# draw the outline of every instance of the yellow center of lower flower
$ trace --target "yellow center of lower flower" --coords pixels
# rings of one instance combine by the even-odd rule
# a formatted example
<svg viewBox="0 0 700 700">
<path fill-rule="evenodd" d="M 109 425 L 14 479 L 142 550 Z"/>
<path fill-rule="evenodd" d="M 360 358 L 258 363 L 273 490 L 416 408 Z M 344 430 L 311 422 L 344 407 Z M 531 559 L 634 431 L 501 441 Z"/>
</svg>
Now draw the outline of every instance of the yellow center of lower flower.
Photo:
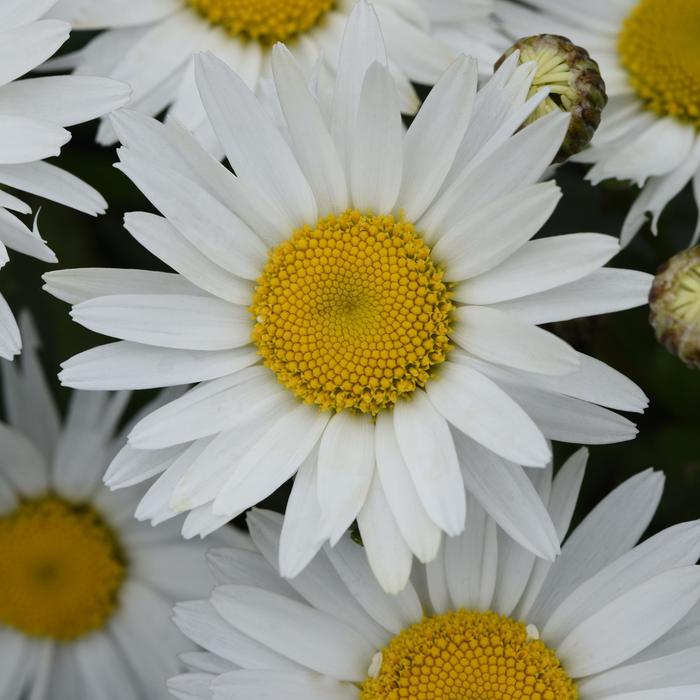
<svg viewBox="0 0 700 700">
<path fill-rule="evenodd" d="M 476 612 L 461 610 L 429 618 L 405 630 L 395 637 L 371 665 L 369 678 L 360 686 L 360 700 L 575 700 L 579 697 L 575 684 L 565 671 L 555 653 L 541 641 L 532 637 L 524 624 L 491 612 Z"/>
<path fill-rule="evenodd" d="M 115 535 L 91 506 L 73 504 L 52 495 L 22 502 L 16 509 L 0 518 L 0 623 L 16 629 L 27 635 L 69 641 L 103 627 L 117 606 L 118 593 L 125 576 L 125 560 Z"/>
<path fill-rule="evenodd" d="M 686 270 L 678 280 L 675 292 L 670 309 L 674 316 L 684 321 L 695 323 L 700 322 L 700 264 Z"/>
<path fill-rule="evenodd" d="M 327 12 L 333 9 L 337 0 L 187 0 L 190 6 L 200 13 L 211 24 L 223 27 L 230 35 L 245 39 L 256 41 L 264 45 L 271 45 L 279 41 L 283 42 L 307 31 L 319 23 Z"/>
<path fill-rule="evenodd" d="M 373 414 L 393 405 L 400 398 L 427 384 L 432 367 L 444 360 L 448 349 L 449 316 L 452 306 L 442 269 L 431 260 L 430 251 L 410 223 L 388 216 L 365 215 L 350 209 L 339 216 L 332 215 L 311 226 L 302 227 L 273 251 L 258 283 L 251 310 L 256 320 L 253 338 L 266 365 L 274 371 L 279 381 L 305 402 L 338 411 L 349 408 Z"/>
<path fill-rule="evenodd" d="M 672 116 L 700 127 L 700 0 L 640 0 L 626 20 L 619 38 L 619 52 L 622 63 L 628 70 L 633 87 L 649 108 L 662 116 Z"/>
</svg>

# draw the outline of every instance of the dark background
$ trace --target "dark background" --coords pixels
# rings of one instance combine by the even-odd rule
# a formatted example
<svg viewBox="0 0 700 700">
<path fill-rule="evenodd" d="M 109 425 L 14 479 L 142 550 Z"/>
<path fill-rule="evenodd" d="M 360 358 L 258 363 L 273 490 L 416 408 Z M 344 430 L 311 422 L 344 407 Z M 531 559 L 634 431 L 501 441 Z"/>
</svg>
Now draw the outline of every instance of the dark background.
<svg viewBox="0 0 700 700">
<path fill-rule="evenodd" d="M 639 425 L 640 434 L 634 442 L 591 447 L 591 457 L 577 516 L 589 510 L 600 498 L 631 475 L 650 466 L 664 470 L 668 477 L 664 498 L 652 527 L 655 531 L 676 522 L 700 518 L 700 435 L 698 415 L 700 407 L 700 372 L 689 369 L 658 345 L 647 320 L 647 307 L 610 315 L 557 324 L 555 330 L 580 350 L 610 364 L 640 385 L 652 402 L 645 416 L 630 416 Z M 126 177 L 111 166 L 116 159 L 114 150 L 94 145 L 95 123 L 74 128 L 73 139 L 54 162 L 93 185 L 109 200 L 109 213 L 95 219 L 52 203 L 21 195 L 39 214 L 40 231 L 59 258 L 59 268 L 110 267 L 164 269 L 163 264 L 138 245 L 121 226 L 124 212 L 152 208 Z M 61 361 L 106 340 L 71 322 L 66 305 L 42 291 L 41 274 L 55 267 L 10 251 L 11 260 L 0 273 L 0 289 L 16 313 L 28 307 L 37 322 L 44 343 L 43 361 L 62 407 L 70 391 L 59 386 L 56 376 Z M 556 212 L 541 233 L 547 235 L 586 231 L 618 235 L 625 216 L 638 191 L 633 186 L 611 181 L 593 189 L 583 178 L 586 168 L 568 163 L 559 170 L 556 178 L 565 193 Z M 661 219 L 659 239 L 652 238 L 648 227 L 610 264 L 653 272 L 660 264 L 687 245 L 695 225 L 697 211 L 689 187 L 669 205 Z M 577 446 L 556 445 L 557 465 Z M 284 507 L 285 489 L 267 504 L 280 510 Z M 139 391 L 132 401 L 132 410 L 153 394 Z"/>
</svg>

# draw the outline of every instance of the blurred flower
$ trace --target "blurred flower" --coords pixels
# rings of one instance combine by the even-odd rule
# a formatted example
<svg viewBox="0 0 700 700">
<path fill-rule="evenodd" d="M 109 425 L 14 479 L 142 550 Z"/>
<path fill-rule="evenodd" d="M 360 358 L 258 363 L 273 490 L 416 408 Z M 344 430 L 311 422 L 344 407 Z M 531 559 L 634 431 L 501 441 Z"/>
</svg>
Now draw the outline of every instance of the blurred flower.
<svg viewBox="0 0 700 700">
<path fill-rule="evenodd" d="M 271 78 L 271 47 L 278 41 L 284 42 L 309 77 L 313 72 L 321 90 L 330 89 L 339 64 L 341 41 L 355 0 L 134 0 L 105 1 L 84 0 L 60 0 L 53 11 L 54 15 L 72 23 L 74 29 L 108 29 L 75 54 L 60 59 L 55 65 L 88 75 L 109 75 L 129 83 L 133 90 L 131 106 L 154 117 L 165 109 L 212 152 L 222 154 L 198 95 L 194 73 L 193 54 L 209 50 L 239 74 L 243 81 L 254 91 L 264 91 Z M 411 82 L 433 85 L 458 52 L 464 51 L 480 58 L 485 74 L 499 54 L 492 48 L 496 37 L 491 15 L 494 0 L 376 0 L 375 5 L 390 58 L 390 71 L 397 85 L 399 105 L 404 113 L 414 113 L 420 103 Z M 104 121 L 97 137 L 102 144 L 117 141 L 109 121 Z"/>
<path fill-rule="evenodd" d="M 167 699 L 166 678 L 182 669 L 176 654 L 193 647 L 174 627 L 170 619 L 172 602 L 187 597 L 204 595 L 214 583 L 204 564 L 204 547 L 198 543 L 183 543 L 176 528 L 168 527 L 155 530 L 131 518 L 139 496 L 131 491 L 113 495 L 100 482 L 106 464 L 125 438 L 116 428 L 129 394 L 74 393 L 63 425 L 41 370 L 36 352 L 37 337 L 29 322 L 21 324 L 27 346 L 20 366 L 2 363 L 4 406 L 9 424 L 0 423 L 0 655 L 3 671 L 0 675 L 0 698 L 43 700 L 93 698 L 126 700 Z M 233 529 L 217 535 L 223 545 L 237 542 Z"/>
<path fill-rule="evenodd" d="M 653 283 L 650 295 L 650 321 L 655 331 L 657 339 L 673 354 L 677 356 L 691 368 L 700 368 L 700 245 L 675 255 L 659 269 Z"/>
<path fill-rule="evenodd" d="M 519 40 L 503 54 L 496 64 L 496 70 L 508 56 L 519 50 L 521 63 L 535 61 L 537 67 L 530 92 L 531 97 L 540 89 L 547 88 L 550 94 L 527 119 L 525 125 L 529 124 L 551 112 L 559 110 L 571 114 L 569 127 L 561 147 L 554 160 L 559 164 L 582 150 L 589 144 L 600 123 L 602 110 L 607 102 L 605 87 L 597 64 L 583 48 L 576 46 L 564 37 L 546 34 L 527 37 Z"/>
<path fill-rule="evenodd" d="M 692 700 L 700 691 L 700 668 L 697 655 L 700 633 L 700 567 L 694 565 L 700 554 L 700 523 L 696 521 L 671 527 L 635 546 L 654 514 L 663 488 L 663 475 L 648 470 L 628 480 L 603 500 L 567 538 L 554 564 L 535 559 L 498 528 L 475 501 L 470 501 L 465 533 L 446 540 L 438 558 L 429 565 L 416 568 L 407 587 L 397 596 L 386 595 L 376 586 L 362 548 L 345 535 L 334 549 L 325 548 L 299 577 L 285 582 L 276 571 L 282 517 L 265 510 L 248 515 L 252 542 L 245 548 L 212 550 L 208 558 L 219 583 L 208 600 L 184 602 L 176 607 L 175 621 L 183 632 L 210 652 L 191 665 L 192 672 L 172 679 L 169 686 L 176 698 L 216 700 L 285 697 L 354 700 L 485 698 L 537 698 L 541 700 L 654 699 Z M 586 457 L 578 452 L 559 472 L 553 482 L 549 470 L 534 478 L 563 539 L 570 524 Z"/>
<path fill-rule="evenodd" d="M 514 38 L 544 32 L 564 35 L 589 50 L 600 66 L 610 100 L 590 148 L 573 159 L 594 165 L 586 176 L 595 185 L 608 178 L 634 181 L 644 188 L 626 218 L 621 235 L 623 247 L 635 236 L 647 220 L 647 214 L 652 214 L 652 231 L 656 234 L 659 217 L 668 202 L 693 179 L 696 198 L 700 202 L 700 43 L 697 36 L 700 23 L 700 3 L 695 0 L 595 0 L 583 4 L 578 0 L 528 0 L 529 7 L 507 0 L 497 2 L 497 13 L 509 35 Z M 693 237 L 694 243 L 700 235 L 700 223 Z"/>
<path fill-rule="evenodd" d="M 158 522 L 189 510 L 184 535 L 207 534 L 260 501 L 298 472 L 287 514 L 281 569 L 288 577 L 300 572 L 326 539 L 334 544 L 357 517 L 361 534 L 383 532 L 403 561 L 434 558 L 441 530 L 455 536 L 465 527 L 465 485 L 513 536 L 542 557 L 554 558 L 559 545 L 520 465 L 542 467 L 551 459 L 546 438 L 588 443 L 617 442 L 635 437 L 635 425 L 604 407 L 642 412 L 647 400 L 637 387 L 604 364 L 581 354 L 537 324 L 632 307 L 646 302 L 651 275 L 601 267 L 619 250 L 614 237 L 581 233 L 530 241 L 553 211 L 561 194 L 553 182 L 537 183 L 567 132 L 568 115 L 555 113 L 512 135 L 545 95 L 526 100 L 534 69 L 509 58 L 478 95 L 475 61 L 461 56 L 437 84 L 406 134 L 402 125 L 396 92 L 388 73 L 379 28 L 370 7 L 362 1 L 350 23 L 329 124 L 290 52 L 278 45 L 273 54 L 278 123 L 235 74 L 211 54 L 197 57 L 197 79 L 203 102 L 237 176 L 206 154 L 185 131 L 133 112 L 121 112 L 113 119 L 122 142 L 119 166 L 164 215 L 128 214 L 126 229 L 179 274 L 113 270 L 70 270 L 46 275 L 48 291 L 73 304 L 72 317 L 87 328 L 122 339 L 66 361 L 61 380 L 79 388 L 141 388 L 202 382 L 187 394 L 140 421 L 106 476 L 114 488 L 163 473 L 142 502 L 136 516 Z M 381 581 L 390 590 L 402 584 L 394 578 Z"/>
<path fill-rule="evenodd" d="M 70 134 L 64 127 L 93 119 L 125 104 L 129 94 L 128 86 L 110 79 L 86 77 L 47 77 L 17 80 L 51 56 L 69 38 L 70 26 L 64 22 L 42 18 L 52 2 L 48 0 L 25 3 L 0 0 L 0 269 L 8 260 L 6 247 L 47 262 L 56 262 L 56 257 L 42 240 L 35 225 L 32 231 L 10 211 L 31 215 L 30 206 L 6 190 L 10 188 L 41 196 L 92 215 L 104 212 L 107 203 L 95 190 L 73 176 L 41 160 L 59 154 L 61 148 L 70 138 Z M 19 330 L 7 303 L 0 294 L 0 357 L 10 359 L 22 350 Z"/>
</svg>

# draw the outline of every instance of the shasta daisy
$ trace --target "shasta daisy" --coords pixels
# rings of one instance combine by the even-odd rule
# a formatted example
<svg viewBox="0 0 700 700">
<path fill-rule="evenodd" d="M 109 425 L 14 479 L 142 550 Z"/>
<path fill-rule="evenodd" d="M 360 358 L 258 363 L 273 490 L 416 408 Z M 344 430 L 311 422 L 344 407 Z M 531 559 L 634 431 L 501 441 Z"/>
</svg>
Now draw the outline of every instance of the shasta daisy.
<svg viewBox="0 0 700 700">
<path fill-rule="evenodd" d="M 553 211 L 561 194 L 553 182 L 537 182 L 559 147 L 568 123 L 565 115 L 554 114 L 513 135 L 545 93 L 526 100 L 534 67 L 509 59 L 478 94 L 475 61 L 462 56 L 448 69 L 405 134 L 377 22 L 370 5 L 358 4 L 345 41 L 329 123 L 296 63 L 282 45 L 273 52 L 279 124 L 236 75 L 210 54 L 197 58 L 197 77 L 202 99 L 237 176 L 204 152 L 184 130 L 133 112 L 120 112 L 113 121 L 122 141 L 119 166 L 164 215 L 137 213 L 126 216 L 126 229 L 178 273 L 108 270 L 68 270 L 46 275 L 48 291 L 73 304 L 72 317 L 87 328 L 122 339 L 80 354 L 63 365 L 62 382 L 81 389 L 141 388 L 201 382 L 187 394 L 139 421 L 106 477 L 113 488 L 161 474 L 142 502 L 137 515 L 157 522 L 188 510 L 184 534 L 206 534 L 257 503 L 298 472 L 286 525 L 291 545 L 281 548 L 284 575 L 298 573 L 326 539 L 335 543 L 352 522 L 384 518 L 423 562 L 435 557 L 441 529 L 454 536 L 465 528 L 465 485 L 520 542 L 545 558 L 559 551 L 550 521 L 519 465 L 541 468 L 551 459 L 547 438 L 588 443 L 614 442 L 634 438 L 635 426 L 609 409 L 642 411 L 647 401 L 639 389 L 615 371 L 576 350 L 536 325 L 644 304 L 652 277 L 638 272 L 601 268 L 619 249 L 613 237 L 586 233 L 529 241 Z"/>
<path fill-rule="evenodd" d="M 199 543 L 184 543 L 175 527 L 153 529 L 134 520 L 132 514 L 139 497 L 135 492 L 110 493 L 100 482 L 105 466 L 125 437 L 117 427 L 129 394 L 73 393 L 66 418 L 62 422 L 35 353 L 38 338 L 28 322 L 22 326 L 27 346 L 21 364 L 2 363 L 2 377 L 6 423 L 0 423 L 0 625 L 0 696 L 5 700 L 76 700 L 82 697 L 105 700 L 154 700 L 167 698 L 166 679 L 183 668 L 176 655 L 191 649 L 190 655 L 201 653 L 179 633 L 170 620 L 172 603 L 184 596 L 205 595 L 214 582 L 203 561 L 205 547 Z M 222 545 L 238 541 L 233 530 L 227 529 L 216 534 Z"/>
<path fill-rule="evenodd" d="M 700 694 L 700 568 L 695 564 L 700 554 L 700 522 L 679 524 L 637 544 L 659 501 L 664 478 L 649 470 L 630 479 L 607 496 L 564 541 L 561 556 L 553 564 L 538 560 L 503 533 L 476 502 L 470 503 L 466 532 L 447 540 L 437 560 L 414 571 L 410 584 L 397 596 L 386 595 L 377 587 L 361 547 L 345 535 L 334 549 L 325 548 L 297 579 L 283 580 L 276 569 L 282 524 L 280 516 L 265 510 L 248 515 L 252 541 L 244 548 L 211 550 L 208 560 L 219 581 L 209 599 L 179 603 L 174 620 L 183 631 L 210 653 L 191 666 L 191 672 L 170 680 L 170 691 L 180 699 L 323 698 L 327 700 L 523 700 L 691 700 Z M 550 471 L 536 473 L 535 482 L 563 540 L 571 519 L 586 458 L 579 451 L 552 480 Z"/>
</svg>

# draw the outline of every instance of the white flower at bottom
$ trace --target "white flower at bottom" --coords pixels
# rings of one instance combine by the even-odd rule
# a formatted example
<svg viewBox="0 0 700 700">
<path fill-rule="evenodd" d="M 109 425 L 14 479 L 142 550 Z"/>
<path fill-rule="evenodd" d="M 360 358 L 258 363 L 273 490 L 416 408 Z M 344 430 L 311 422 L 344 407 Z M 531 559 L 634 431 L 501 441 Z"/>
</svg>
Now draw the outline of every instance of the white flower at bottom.
<svg viewBox="0 0 700 700">
<path fill-rule="evenodd" d="M 637 434 L 632 422 L 607 409 L 642 411 L 647 403 L 642 391 L 615 371 L 578 351 L 537 325 L 645 304 L 652 276 L 627 270 L 601 268 L 619 250 L 615 238 L 587 232 L 530 241 L 553 211 L 561 194 L 553 182 L 537 182 L 559 148 L 569 117 L 554 113 L 515 133 L 545 94 L 528 99 L 533 65 L 518 66 L 515 53 L 479 93 L 474 60 L 460 56 L 436 85 L 407 132 L 403 128 L 377 20 L 369 4 L 360 2 L 350 20 L 329 124 L 289 51 L 278 45 L 272 55 L 279 106 L 277 123 L 238 77 L 212 55 L 198 56 L 197 77 L 203 100 L 236 175 L 205 153 L 182 128 L 127 111 L 113 117 L 123 143 L 119 165 L 164 215 L 127 214 L 126 229 L 180 274 L 114 270 L 68 270 L 46 275 L 48 291 L 73 304 L 72 317 L 87 328 L 122 340 L 87 351 L 63 364 L 62 383 L 82 389 L 141 388 L 202 382 L 188 393 L 140 421 L 105 476 L 114 489 L 161 474 L 141 503 L 137 516 L 157 523 L 189 510 L 184 535 L 205 535 L 259 502 L 296 474 L 281 553 L 284 575 L 297 574 L 326 540 L 334 543 L 356 518 L 363 534 L 373 530 L 394 545 L 382 584 L 398 591 L 407 578 L 413 553 L 423 562 L 435 556 L 441 531 L 456 536 L 465 526 L 465 486 L 512 536 L 541 557 L 553 558 L 559 550 L 552 524 L 520 465 L 541 468 L 551 459 L 547 438 L 589 444 L 628 440 Z"/>
<path fill-rule="evenodd" d="M 387 595 L 377 587 L 361 548 L 346 535 L 334 549 L 325 548 L 297 579 L 281 580 L 276 568 L 282 518 L 268 511 L 254 511 L 249 517 L 252 542 L 247 548 L 211 550 L 209 560 L 220 583 L 208 600 L 180 603 L 174 618 L 181 630 L 210 653 L 193 664 L 191 673 L 170 680 L 170 690 L 179 698 L 256 700 L 260 698 L 322 698 L 326 700 L 524 700 L 693 700 L 700 692 L 700 567 L 694 566 L 700 554 L 700 522 L 680 523 L 635 546 L 655 512 L 663 486 L 663 476 L 650 470 L 631 478 L 602 501 L 565 540 L 560 557 L 553 564 L 537 559 L 510 539 L 475 503 L 470 506 L 465 534 L 447 539 L 437 560 L 414 570 L 410 585 L 398 596 Z M 581 451 L 563 466 L 552 483 L 550 470 L 540 475 L 536 482 L 563 539 L 568 529 L 586 460 Z"/>
<path fill-rule="evenodd" d="M 627 217 L 620 236 L 625 246 L 645 224 L 649 213 L 652 218 L 652 231 L 656 233 L 660 216 L 667 204 L 692 180 L 696 201 L 700 201 L 700 3 L 696 0 L 621 0 L 583 4 L 578 0 L 528 0 L 529 7 L 507 0 L 499 0 L 496 6 L 499 19 L 512 38 L 541 33 L 561 34 L 587 49 L 600 66 L 610 99 L 590 148 L 573 159 L 593 165 L 586 177 L 595 185 L 611 177 L 635 182 L 643 188 Z M 692 239 L 693 244 L 700 236 L 700 220 Z M 507 38 L 499 45 L 505 48 Z"/>
<path fill-rule="evenodd" d="M 11 212 L 27 215 L 31 214 L 31 207 L 6 189 L 19 190 L 52 200 L 92 215 L 104 212 L 107 204 L 97 192 L 74 176 L 42 160 L 59 154 L 62 146 L 71 138 L 65 127 L 91 120 L 125 104 L 129 96 L 129 88 L 124 84 L 108 78 L 81 76 L 59 76 L 18 79 L 42 64 L 69 38 L 70 26 L 64 22 L 43 17 L 56 0 L 23 2 L 0 0 L 0 269 L 9 261 L 6 247 L 47 262 L 56 262 L 55 255 L 40 237 L 36 225 L 31 229 Z M 0 294 L 0 357 L 9 359 L 21 351 L 21 338 L 16 322 L 5 299 Z"/>
<path fill-rule="evenodd" d="M 153 529 L 132 519 L 138 496 L 135 492 L 111 493 L 100 483 L 105 464 L 124 438 L 116 429 L 129 394 L 75 393 L 63 426 L 34 352 L 36 337 L 28 323 L 22 326 L 27 345 L 21 364 L 3 363 L 2 374 L 8 424 L 0 423 L 0 686 L 1 700 L 79 700 L 86 697 L 104 700 L 158 700 L 167 698 L 166 679 L 183 668 L 176 655 L 194 648 L 171 623 L 171 604 L 181 598 L 207 594 L 214 582 L 204 563 L 204 545 L 183 542 L 176 528 Z M 235 533 L 228 529 L 216 534 L 222 545 L 236 543 Z"/>
</svg>

